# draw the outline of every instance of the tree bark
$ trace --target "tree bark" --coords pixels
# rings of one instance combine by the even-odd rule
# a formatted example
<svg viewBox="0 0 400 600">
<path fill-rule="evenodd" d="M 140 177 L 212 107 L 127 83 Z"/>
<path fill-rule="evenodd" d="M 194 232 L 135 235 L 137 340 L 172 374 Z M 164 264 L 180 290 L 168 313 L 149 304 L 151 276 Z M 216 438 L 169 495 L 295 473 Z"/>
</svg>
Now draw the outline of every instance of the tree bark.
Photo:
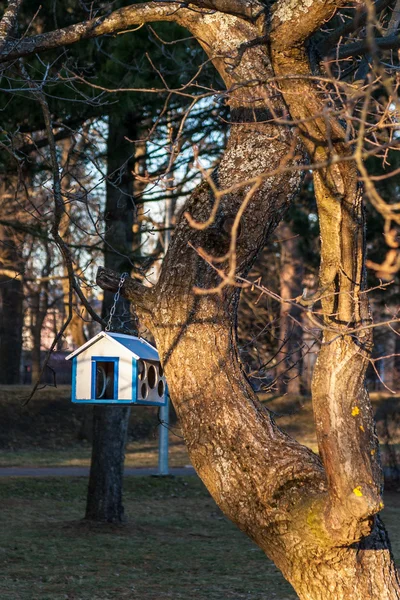
<svg viewBox="0 0 400 600">
<path fill-rule="evenodd" d="M 121 272 L 131 272 L 132 265 L 131 260 L 134 238 L 133 229 L 135 218 L 135 208 L 133 193 L 134 145 L 126 140 L 125 136 L 131 139 L 136 139 L 137 135 L 136 115 L 128 114 L 121 120 L 118 111 L 110 113 L 107 149 L 108 173 L 106 194 L 105 219 L 106 230 L 104 237 L 105 245 L 104 256 L 106 265 Z M 130 407 L 106 405 L 93 407 L 93 436 L 91 465 L 85 518 L 97 521 L 122 522 L 124 518 L 124 510 L 122 502 L 122 494 L 125 447 L 130 411 Z M 112 325 L 112 330 L 119 330 L 124 333 L 136 333 L 129 300 L 121 297 L 117 305 Z M 106 291 L 104 295 L 102 316 L 107 319 L 114 300 L 114 294 Z"/>
<path fill-rule="evenodd" d="M 126 407 L 100 406 L 95 406 L 93 413 L 93 439 L 92 454 L 85 519 L 112 523 L 124 521 L 124 510 L 122 502 L 122 489 L 125 445 L 130 409 Z"/>
<path fill-rule="evenodd" d="M 276 564 L 303 600 L 392 600 L 400 598 L 399 583 L 385 529 L 376 513 L 383 507 L 380 494 L 381 481 L 370 406 L 364 385 L 369 336 L 363 330 L 356 335 L 349 333 L 349 328 L 369 320 L 362 277 L 364 227 L 356 171 L 351 163 L 332 174 L 329 170 L 316 174 L 316 192 L 319 199 L 323 249 L 321 286 L 328 298 L 323 300 L 327 330 L 314 382 L 313 399 L 323 465 L 319 457 L 281 432 L 268 412 L 258 403 L 239 362 L 236 341 L 237 286 L 222 286 L 217 271 L 210 264 L 210 256 L 223 257 L 232 247 L 227 225 L 241 210 L 240 229 L 236 226 L 235 256 L 217 264 L 219 272 L 245 276 L 259 248 L 273 231 L 291 198 L 298 191 L 299 177 L 279 165 L 293 165 L 294 148 L 291 130 L 272 125 L 271 112 L 277 117 L 285 112 L 281 99 L 265 85 L 245 86 L 244 82 L 265 81 L 274 75 L 309 74 L 309 66 L 297 44 L 291 55 L 285 39 L 271 40 L 274 72 L 265 47 L 251 41 L 259 37 L 260 29 L 235 17 L 213 13 L 185 17 L 185 25 L 198 38 L 229 88 L 233 124 L 226 151 L 211 181 L 202 183 L 191 197 L 179 221 L 157 285 L 149 291 L 134 281 L 127 281 L 122 291 L 136 303 L 139 315 L 153 333 L 167 377 L 170 393 L 182 426 L 192 464 L 225 514 L 253 539 Z M 322 113 L 312 86 L 302 85 L 300 92 L 289 83 L 280 86 L 293 119 L 302 118 L 309 102 L 306 134 L 319 140 L 327 137 L 326 127 L 308 117 Z M 215 188 L 232 190 L 219 197 L 219 207 L 207 228 L 190 227 L 186 214 L 199 223 L 209 219 L 215 200 Z M 99 271 L 99 284 L 108 289 L 114 289 L 118 278 L 108 271 Z M 309 16 L 295 10 L 292 17 L 304 19 L 293 35 L 301 35 Z M 262 175 L 249 200 L 249 182 Z M 331 202 L 337 191 L 332 185 L 341 187 L 341 204 Z M 338 323 L 333 318 L 337 303 L 341 317 Z M 330 122 L 334 136 L 341 127 Z M 219 289 L 219 294 L 201 293 L 208 289 Z M 314 145 L 305 143 L 313 159 Z M 283 31 L 290 37 L 283 14 Z"/>
</svg>

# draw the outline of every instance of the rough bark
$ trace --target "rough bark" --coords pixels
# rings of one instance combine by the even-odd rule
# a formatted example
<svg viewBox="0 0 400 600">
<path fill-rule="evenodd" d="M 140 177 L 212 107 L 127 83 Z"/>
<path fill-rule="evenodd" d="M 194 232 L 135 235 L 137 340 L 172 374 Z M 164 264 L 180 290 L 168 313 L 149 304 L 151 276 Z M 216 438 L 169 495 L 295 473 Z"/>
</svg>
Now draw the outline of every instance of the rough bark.
<svg viewBox="0 0 400 600">
<path fill-rule="evenodd" d="M 267 411 L 260 406 L 246 379 L 237 354 L 235 324 L 238 288 L 224 287 L 219 294 L 195 294 L 192 290 L 217 287 L 220 278 L 194 249 L 201 248 L 211 255 L 223 256 L 229 248 L 229 235 L 224 237 L 226 221 L 237 215 L 248 189 L 224 194 L 212 224 L 204 230 L 191 229 L 184 215 L 180 218 L 157 285 L 150 293 L 135 282 L 127 282 L 124 292 L 137 304 L 140 315 L 154 334 L 167 377 L 171 396 L 182 425 L 192 463 L 222 510 L 266 552 L 304 600 L 399 599 L 399 586 L 385 529 L 376 514 L 381 509 L 380 479 L 370 406 L 363 384 L 368 351 L 368 336 L 361 332 L 355 338 L 342 331 L 328 329 L 314 385 L 315 413 L 325 471 L 319 458 L 280 431 Z M 234 122 L 226 151 L 213 178 L 220 189 L 274 170 L 290 156 L 291 132 L 267 123 L 271 109 L 278 116 L 284 111 L 280 99 L 265 86 L 242 87 L 239 82 L 264 81 L 272 75 L 309 73 L 308 63 L 301 62 L 305 55 L 296 46 L 294 56 L 273 45 L 274 73 L 265 47 L 250 43 L 263 31 L 232 16 L 211 14 L 185 18 L 185 25 L 195 34 L 231 90 L 230 103 Z M 368 319 L 365 295 L 361 295 L 363 250 L 363 223 L 356 171 L 353 164 L 347 170 L 340 168 L 343 190 L 340 203 L 332 204 L 332 172 L 317 173 L 316 182 L 324 247 L 321 278 L 328 300 L 323 304 L 328 325 L 333 325 L 332 287 L 341 294 L 333 297 L 347 326 Z M 297 190 L 299 177 L 280 171 L 262 181 L 242 215 L 236 250 L 236 275 L 245 275 L 259 248 L 281 218 L 286 204 Z M 301 119 L 308 101 L 311 114 L 320 114 L 312 89 L 293 90 L 289 84 L 281 88 L 292 117 Z M 205 182 L 196 190 L 185 209 L 197 222 L 208 220 L 214 200 L 209 185 Z M 114 289 L 110 272 L 100 272 L 99 282 Z M 310 121 L 311 133 L 326 137 L 326 128 L 321 131 Z M 341 206 L 340 227 L 332 233 L 332 225 Z M 294 100 L 307 91 L 305 99 Z M 313 147 L 306 146 L 312 156 Z"/>
<path fill-rule="evenodd" d="M 125 136 L 131 139 L 136 139 L 137 135 L 136 115 L 129 114 L 121 121 L 117 111 L 109 115 L 109 129 L 107 145 L 107 158 L 108 172 L 105 213 L 105 243 L 104 256 L 106 265 L 121 272 L 131 272 L 130 258 L 134 239 L 133 229 L 135 218 L 135 208 L 133 196 L 134 145 L 126 140 Z M 130 407 L 106 405 L 93 407 L 93 436 L 91 465 L 85 518 L 98 521 L 120 522 L 125 518 L 122 500 L 123 473 L 125 454 L 125 447 L 130 411 Z M 121 298 L 117 304 L 111 330 L 119 330 L 124 333 L 134 333 L 129 299 Z M 105 291 L 103 303 L 103 317 L 107 319 L 114 300 L 114 293 Z"/>
<path fill-rule="evenodd" d="M 89 520 L 109 522 L 121 522 L 124 518 L 124 510 L 122 502 L 122 488 L 125 446 L 129 413 L 129 408 L 123 407 L 107 407 L 95 406 L 93 413 L 93 446 L 85 518 Z"/>
</svg>

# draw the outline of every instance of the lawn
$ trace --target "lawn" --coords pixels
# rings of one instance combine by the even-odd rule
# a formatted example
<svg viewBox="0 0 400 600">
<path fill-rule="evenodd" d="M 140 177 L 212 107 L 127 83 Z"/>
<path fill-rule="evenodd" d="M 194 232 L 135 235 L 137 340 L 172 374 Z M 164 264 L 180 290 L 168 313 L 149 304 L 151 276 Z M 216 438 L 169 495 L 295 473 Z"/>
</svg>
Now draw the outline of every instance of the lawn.
<svg viewBox="0 0 400 600">
<path fill-rule="evenodd" d="M 31 447 L 19 449 L 0 449 L 0 467 L 65 467 L 69 466 L 90 467 L 91 449 L 90 444 L 81 442 L 62 447 L 50 448 Z M 158 463 L 158 441 L 154 439 L 131 442 L 126 445 L 125 462 L 125 467 L 156 467 Z M 190 464 L 185 445 L 182 439 L 174 439 L 172 435 L 169 450 L 169 467 L 182 467 Z"/>
<path fill-rule="evenodd" d="M 29 395 L 30 386 L 0 386 L 0 467 L 44 467 L 89 466 L 91 453 L 91 407 L 86 405 L 73 405 L 70 401 L 70 387 L 46 388 L 38 393 L 27 407 L 21 401 Z M 160 425 L 155 407 L 132 407 L 125 465 L 129 467 L 156 467 L 158 459 L 158 433 Z M 309 398 L 265 395 L 260 398 L 273 413 L 278 425 L 302 443 L 317 451 L 317 447 L 311 402 Z M 372 400 L 378 421 L 377 425 L 382 444 L 381 449 L 385 466 L 392 466 L 393 461 L 400 461 L 400 397 L 392 397 L 388 394 L 372 393 Z M 171 427 L 169 459 L 171 467 L 182 467 L 190 463 L 178 424 L 173 422 Z M 385 442 L 390 432 L 390 449 L 392 456 L 388 456 L 389 447 Z"/>
<path fill-rule="evenodd" d="M 125 480 L 125 508 L 128 519 L 125 525 L 90 524 L 83 521 L 87 480 L 83 478 L 19 479 L 0 479 L 0 526 L 2 532 L 0 550 L 0 599 L 5 600 L 154 600 L 168 598 L 187 600 L 293 600 L 297 598 L 291 587 L 265 555 L 223 516 L 197 477 L 176 478 L 130 477 Z M 396 494 L 387 494 L 383 515 L 393 539 L 395 555 L 400 559 L 400 506 Z"/>
<path fill-rule="evenodd" d="M 0 583 L 0 599 L 5 600 L 143 600 L 156 600 L 165 598 L 203 600 L 293 600 L 297 597 L 290 586 L 264 554 L 224 517 L 197 478 L 131 478 L 126 478 L 124 502 L 129 521 L 121 526 L 88 524 L 81 520 L 84 510 L 87 481 L 83 478 L 37 479 L 4 479 L 0 481 L 1 510 Z"/>
<path fill-rule="evenodd" d="M 297 596 L 279 572 L 254 545 L 225 518 L 196 477 L 176 478 L 126 477 L 124 487 L 124 503 L 128 521 L 122 526 L 88 524 L 82 521 L 85 509 L 87 478 L 53 478 L 49 479 L 9 478 L 0 479 L 1 512 L 0 569 L 0 599 L 6 600 L 153 600 L 167 598 L 190 600 L 295 600 Z M 0 415 L 3 425 L 0 435 L 0 466 L 84 466 L 90 463 L 90 442 L 80 437 L 91 408 L 71 406 L 68 399 L 69 390 L 46 391 L 29 407 L 21 407 L 21 393 L 0 388 Z M 154 412 L 132 408 L 132 433 L 126 452 L 126 466 L 153 466 L 157 464 L 157 416 Z M 300 441 L 316 449 L 315 436 L 310 401 L 286 398 L 265 399 L 280 425 Z M 400 559 L 400 495 L 386 493 L 383 515 L 391 536 L 395 555 Z M 399 445 L 399 438 L 398 419 L 399 398 L 395 398 L 379 421 L 392 427 L 391 444 L 396 449 Z M 170 466 L 184 466 L 189 462 L 182 438 L 171 435 Z M 137 428 L 144 434 L 140 441 L 135 438 Z M 379 398 L 374 400 L 378 413 L 381 406 Z"/>
</svg>

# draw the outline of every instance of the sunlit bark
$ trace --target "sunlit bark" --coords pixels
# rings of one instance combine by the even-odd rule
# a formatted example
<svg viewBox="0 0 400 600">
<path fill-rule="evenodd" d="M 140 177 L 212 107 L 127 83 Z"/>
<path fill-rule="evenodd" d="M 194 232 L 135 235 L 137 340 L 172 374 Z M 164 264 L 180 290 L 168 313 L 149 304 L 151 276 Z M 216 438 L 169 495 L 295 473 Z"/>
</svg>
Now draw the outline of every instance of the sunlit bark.
<svg viewBox="0 0 400 600">
<path fill-rule="evenodd" d="M 399 588 L 386 533 L 379 519 L 373 515 L 381 509 L 380 485 L 381 481 L 369 401 L 363 387 L 368 353 L 368 334 L 343 338 L 348 329 L 326 333 L 314 383 L 315 414 L 325 471 L 318 457 L 280 432 L 266 410 L 260 406 L 243 373 L 237 354 L 235 320 L 238 289 L 225 287 L 219 295 L 194 295 L 193 288 L 213 288 L 220 282 L 214 270 L 194 250 L 201 247 L 210 255 L 224 255 L 230 244 L 221 234 L 226 219 L 237 213 L 245 198 L 244 190 L 224 195 L 211 227 L 195 232 L 181 216 L 157 285 L 152 291 L 141 291 L 137 282 L 128 282 L 124 291 L 134 302 L 139 300 L 139 312 L 155 337 L 169 383 L 169 389 L 183 429 L 192 463 L 222 510 L 272 558 L 303 600 L 399 599 Z M 319 203 L 323 245 L 321 285 L 325 292 L 324 309 L 327 326 L 337 325 L 332 312 L 338 308 L 345 327 L 366 322 L 368 315 L 365 295 L 361 294 L 364 226 L 356 170 L 351 164 L 332 172 L 317 172 L 315 185 Z M 266 87 L 236 87 L 229 97 L 234 122 L 226 151 L 213 178 L 220 189 L 274 170 L 291 154 L 292 132 L 266 123 L 272 109 L 277 116 L 285 111 L 281 100 Z M 229 88 L 239 81 L 265 80 L 273 74 L 309 73 L 298 48 L 292 55 L 273 46 L 273 72 L 264 46 L 247 44 L 246 52 L 240 52 L 246 43 L 260 35 L 261 30 L 227 15 L 206 15 L 187 25 L 208 53 Z M 237 275 L 245 275 L 260 246 L 277 225 L 290 198 L 297 192 L 300 177 L 280 171 L 262 182 L 244 212 L 237 242 Z M 208 220 L 214 199 L 206 181 L 194 192 L 185 209 L 197 222 Z M 293 119 L 303 118 L 303 106 L 319 114 L 312 88 L 304 87 L 305 99 L 295 100 L 301 94 L 288 83 L 281 88 Z M 344 187 L 339 204 L 332 204 L 332 185 Z M 310 130 L 321 138 L 327 134 L 310 120 Z M 99 282 L 109 286 L 113 275 L 102 272 Z M 335 225 L 341 209 L 340 226 Z"/>
</svg>

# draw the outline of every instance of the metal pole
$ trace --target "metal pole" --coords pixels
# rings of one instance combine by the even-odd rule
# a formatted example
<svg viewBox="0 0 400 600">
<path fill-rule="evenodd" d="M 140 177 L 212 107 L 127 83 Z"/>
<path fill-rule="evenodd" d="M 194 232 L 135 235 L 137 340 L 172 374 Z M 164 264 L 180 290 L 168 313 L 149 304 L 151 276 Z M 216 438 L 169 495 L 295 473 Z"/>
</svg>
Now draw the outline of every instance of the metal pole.
<svg viewBox="0 0 400 600">
<path fill-rule="evenodd" d="M 168 454 L 169 444 L 169 402 L 168 387 L 165 391 L 167 397 L 166 404 L 160 408 L 160 414 L 159 412 L 161 422 L 159 430 L 159 444 L 158 467 L 158 475 L 169 475 L 169 458 Z"/>
<path fill-rule="evenodd" d="M 159 443 L 158 466 L 158 475 L 169 475 L 169 458 L 168 454 L 169 446 L 169 399 L 168 388 L 165 389 L 166 396 L 167 400 L 165 406 L 160 407 L 160 419 L 161 423 L 159 429 Z M 169 245 L 171 233 L 170 229 L 172 218 L 172 199 L 167 194 L 165 210 L 165 226 L 164 239 L 165 255 Z"/>
</svg>

